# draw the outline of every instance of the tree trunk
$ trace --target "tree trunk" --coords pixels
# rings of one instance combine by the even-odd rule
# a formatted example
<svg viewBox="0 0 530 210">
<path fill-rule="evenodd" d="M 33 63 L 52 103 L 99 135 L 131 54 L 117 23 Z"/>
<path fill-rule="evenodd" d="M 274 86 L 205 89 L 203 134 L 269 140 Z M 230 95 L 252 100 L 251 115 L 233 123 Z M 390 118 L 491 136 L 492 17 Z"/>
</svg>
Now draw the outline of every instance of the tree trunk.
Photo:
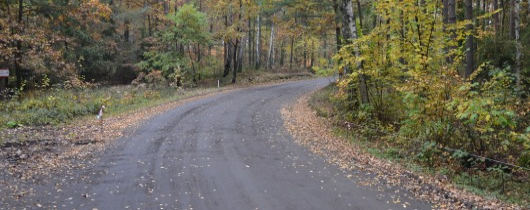
<svg viewBox="0 0 530 210">
<path fill-rule="evenodd" d="M 467 35 L 466 46 L 466 66 L 464 74 L 464 78 L 468 79 L 469 77 L 472 73 L 474 69 L 474 49 L 473 38 L 474 38 L 472 34 Z M 473 17 L 473 5 L 472 0 L 465 0 L 465 19 L 470 21 L 470 23 L 466 25 L 466 29 L 472 33 L 473 29 L 473 23 L 472 25 Z"/>
<path fill-rule="evenodd" d="M 343 21 L 344 25 L 347 29 L 343 31 L 344 33 L 344 37 L 349 39 L 348 43 L 353 43 L 357 38 L 357 28 L 355 22 L 355 16 L 354 14 L 351 0 L 342 0 L 341 8 L 343 13 Z M 361 97 L 361 103 L 364 104 L 369 103 L 368 88 L 367 89 L 366 78 L 362 71 L 363 67 L 361 62 L 357 62 L 356 66 L 359 73 L 359 90 Z M 358 46 L 356 45 L 354 48 L 355 57 L 360 57 L 360 51 Z"/>
<path fill-rule="evenodd" d="M 515 29 L 516 25 L 515 20 L 516 19 L 515 14 L 515 0 L 510 0 L 510 31 L 509 29 L 510 34 L 510 38 L 515 39 Z"/>
<path fill-rule="evenodd" d="M 448 23 L 448 18 L 449 0 L 443 0 L 443 7 L 442 11 L 443 23 L 446 24 Z"/>
<path fill-rule="evenodd" d="M 188 46 L 188 54 L 191 62 L 192 72 L 191 70 L 192 78 L 193 83 L 196 83 L 197 81 L 196 76 L 196 72 L 192 54 L 193 46 L 189 45 L 191 46 Z"/>
<path fill-rule="evenodd" d="M 256 28 L 257 33 L 256 38 L 256 44 L 255 48 L 256 53 L 255 60 L 255 68 L 258 69 L 260 68 L 260 62 L 261 56 L 260 52 L 261 48 L 261 41 L 260 43 L 261 35 L 261 18 L 259 13 L 259 11 L 256 19 L 257 23 L 257 30 Z M 261 7 L 261 4 L 260 5 Z"/>
<path fill-rule="evenodd" d="M 240 73 L 242 72 L 243 62 L 244 47 L 243 42 L 241 42 L 239 48 L 238 59 L 237 64 L 238 62 L 238 67 L 237 71 Z"/>
<path fill-rule="evenodd" d="M 252 29 L 252 20 L 250 17 L 248 20 L 248 65 L 251 66 L 252 66 L 253 58 L 252 59 L 253 52 L 252 48 L 253 44 Z"/>
<path fill-rule="evenodd" d="M 237 38 L 236 40 L 233 47 L 234 47 L 233 60 L 234 64 L 233 71 L 232 83 L 236 83 L 237 69 L 237 57 L 238 53 L 239 41 Z"/>
<path fill-rule="evenodd" d="M 521 89 L 521 67 L 522 45 L 520 39 L 520 19 L 519 15 L 520 7 L 520 0 L 515 0 L 514 3 L 514 15 L 515 25 L 514 29 L 516 46 L 516 57 L 515 68 L 516 80 L 516 84 L 519 90 Z"/>
<path fill-rule="evenodd" d="M 153 34 L 151 20 L 151 16 L 149 15 L 147 15 L 148 32 L 148 36 L 152 36 Z"/>
<path fill-rule="evenodd" d="M 213 46 L 212 44 L 209 44 L 208 49 L 208 56 L 211 56 L 211 54 Z M 211 35 L 213 32 L 213 24 L 210 24 L 210 28 L 209 31 Z"/>
<path fill-rule="evenodd" d="M 277 53 L 277 49 L 276 45 L 273 44 L 272 47 L 272 55 L 271 59 L 272 57 L 271 64 L 271 69 L 275 67 L 276 63 L 275 64 Z"/>
<path fill-rule="evenodd" d="M 237 54 L 236 61 L 233 63 L 237 64 L 237 69 L 235 68 L 234 70 L 238 72 L 241 72 L 242 70 L 242 64 L 243 46 L 243 38 L 238 38 L 238 48 L 236 48 L 237 52 Z M 243 5 L 242 0 L 239 1 L 239 6 L 238 25 L 237 30 L 239 33 L 243 32 L 242 28 L 241 27 L 244 22 L 243 21 L 242 17 L 243 9 Z"/>
<path fill-rule="evenodd" d="M 272 68 L 272 58 L 273 60 L 272 55 L 273 49 L 274 33 L 274 23 L 272 23 L 270 37 L 269 49 L 267 61 L 268 63 L 267 62 L 267 67 L 268 69 Z"/>
<path fill-rule="evenodd" d="M 337 2 L 337 0 L 334 0 L 333 3 L 333 7 L 335 14 L 335 30 L 336 48 L 337 52 L 339 52 L 341 47 L 341 32 L 340 21 L 339 6 Z"/>
<path fill-rule="evenodd" d="M 480 16 L 482 12 L 481 11 L 482 7 L 481 6 L 482 3 L 481 0 L 477 0 L 476 3 L 476 7 L 475 5 L 476 11 L 475 17 L 479 17 Z M 479 19 L 477 19 L 473 22 L 475 22 L 475 27 L 480 28 L 481 25 Z"/>
<path fill-rule="evenodd" d="M 224 41 L 224 62 L 225 60 L 224 68 L 223 77 L 225 77 L 229 74 L 231 66 L 231 51 L 230 40 L 226 39 Z M 225 26 L 228 27 L 228 16 L 225 16 Z"/>
<path fill-rule="evenodd" d="M 284 59 L 285 54 L 285 50 L 283 49 L 285 44 L 285 41 L 282 41 L 282 44 L 280 46 L 280 66 L 283 67 L 285 60 L 284 61 L 285 57 Z"/>
<path fill-rule="evenodd" d="M 15 74 L 17 79 L 16 82 L 17 87 L 20 88 L 22 85 L 22 70 L 20 64 L 22 60 L 22 44 L 20 40 L 16 40 L 16 46 L 17 50 L 15 54 Z M 18 25 L 17 33 L 19 33 L 19 35 L 22 35 L 22 31 L 23 11 L 23 0 L 19 0 L 18 11 L 18 17 L 17 21 Z"/>
<path fill-rule="evenodd" d="M 455 0 L 448 0 L 448 23 L 451 24 L 455 24 L 457 19 L 456 14 L 456 7 Z"/>
<path fill-rule="evenodd" d="M 236 39 L 235 43 L 233 45 L 233 49 L 234 51 L 232 55 L 233 63 L 233 72 L 232 83 L 236 83 L 237 70 L 238 66 L 237 60 L 238 56 L 239 46 L 239 39 Z"/>
<path fill-rule="evenodd" d="M 242 38 L 236 38 L 236 40 L 234 46 L 234 56 L 233 54 L 234 65 L 233 74 L 232 83 L 236 83 L 236 77 L 240 67 L 242 59 L 241 60 L 242 49 L 243 47 L 241 41 L 242 43 Z M 239 9 L 238 20 L 240 24 L 242 21 L 242 13 L 243 11 L 242 6 L 243 8 L 242 0 L 240 0 L 239 3 Z M 241 32 L 242 31 L 240 26 L 238 24 L 237 31 L 237 32 Z M 233 18 L 232 20 L 232 25 L 233 23 Z"/>
<path fill-rule="evenodd" d="M 202 57 L 201 46 L 199 42 L 197 45 L 197 68 L 200 73 L 201 70 L 201 63 Z"/>
<path fill-rule="evenodd" d="M 129 19 L 125 19 L 124 24 L 125 27 L 124 32 L 124 38 L 125 42 L 129 42 L 130 32 L 130 21 Z"/>
<path fill-rule="evenodd" d="M 314 64 L 315 55 L 314 54 L 314 44 L 313 41 L 311 45 L 311 49 L 310 64 L 309 69 L 313 69 L 312 68 Z"/>
<path fill-rule="evenodd" d="M 361 28 L 361 33 L 362 35 L 363 24 L 363 20 L 362 11 L 361 4 L 360 0 L 357 0 L 357 5 L 359 20 L 359 25 Z"/>
<path fill-rule="evenodd" d="M 481 13 L 479 14 L 482 15 L 487 12 L 488 12 L 489 6 L 487 2 L 487 0 L 484 0 L 483 3 L 483 9 Z M 486 29 L 486 25 L 488 25 L 488 20 L 492 20 L 488 18 L 484 18 L 483 20 L 482 29 L 484 32 Z"/>
<path fill-rule="evenodd" d="M 304 46 L 303 59 L 303 66 L 306 70 L 307 66 L 307 44 L 308 43 L 304 42 Z"/>
<path fill-rule="evenodd" d="M 499 36 L 500 26 L 500 24 L 499 13 L 495 13 L 494 15 L 493 13 L 493 18 L 495 33 L 496 36 Z M 492 4 L 494 12 L 495 11 L 499 9 L 499 7 L 498 0 L 492 0 Z"/>
<path fill-rule="evenodd" d="M 447 8 L 446 11 L 443 11 L 443 15 L 446 15 L 447 17 L 444 16 L 444 22 L 448 25 L 452 25 L 456 24 L 456 11 L 455 0 L 448 0 L 444 1 L 444 10 Z M 455 41 L 456 37 L 456 31 L 453 29 L 449 31 L 450 37 L 452 41 Z M 446 58 L 446 62 L 449 63 L 453 63 L 454 56 L 450 53 Z M 444 50 L 448 51 L 446 52 L 452 52 L 455 48 L 456 50 L 456 46 L 453 45 Z"/>
<path fill-rule="evenodd" d="M 505 33 L 506 23 L 505 25 L 506 14 L 505 9 L 506 11 L 506 6 L 504 0 L 500 0 L 500 8 L 502 8 L 502 12 L 501 10 L 502 16 L 500 25 L 501 35 L 504 35 Z"/>
<path fill-rule="evenodd" d="M 294 36 L 291 37 L 290 52 L 290 61 L 289 68 L 292 69 L 293 61 L 294 44 Z"/>
</svg>

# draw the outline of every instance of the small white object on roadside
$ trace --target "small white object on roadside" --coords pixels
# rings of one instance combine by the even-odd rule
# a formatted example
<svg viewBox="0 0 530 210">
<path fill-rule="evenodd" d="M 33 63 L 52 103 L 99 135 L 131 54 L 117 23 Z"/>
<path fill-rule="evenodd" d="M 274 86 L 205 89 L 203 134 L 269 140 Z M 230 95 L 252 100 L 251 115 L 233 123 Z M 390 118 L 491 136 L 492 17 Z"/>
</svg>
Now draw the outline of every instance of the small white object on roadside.
<svg viewBox="0 0 530 210">
<path fill-rule="evenodd" d="M 99 112 L 97 116 L 97 119 L 101 119 L 103 114 L 103 109 L 104 111 L 105 107 L 106 106 L 102 105 Z"/>
</svg>

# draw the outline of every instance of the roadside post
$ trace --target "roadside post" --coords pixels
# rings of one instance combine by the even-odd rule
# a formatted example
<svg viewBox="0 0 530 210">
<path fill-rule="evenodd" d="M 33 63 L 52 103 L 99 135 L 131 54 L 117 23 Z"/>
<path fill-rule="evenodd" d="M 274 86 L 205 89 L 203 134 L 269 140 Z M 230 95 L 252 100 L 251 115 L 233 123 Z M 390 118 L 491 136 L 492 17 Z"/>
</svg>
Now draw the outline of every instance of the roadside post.
<svg viewBox="0 0 530 210">
<path fill-rule="evenodd" d="M 0 91 L 4 90 L 8 84 L 9 70 L 10 69 L 0 69 Z"/>
<path fill-rule="evenodd" d="M 96 118 L 100 121 L 99 122 L 102 134 L 104 132 L 103 127 L 104 129 L 103 124 L 103 115 L 105 107 L 103 104 L 100 108 L 99 112 Z"/>
</svg>

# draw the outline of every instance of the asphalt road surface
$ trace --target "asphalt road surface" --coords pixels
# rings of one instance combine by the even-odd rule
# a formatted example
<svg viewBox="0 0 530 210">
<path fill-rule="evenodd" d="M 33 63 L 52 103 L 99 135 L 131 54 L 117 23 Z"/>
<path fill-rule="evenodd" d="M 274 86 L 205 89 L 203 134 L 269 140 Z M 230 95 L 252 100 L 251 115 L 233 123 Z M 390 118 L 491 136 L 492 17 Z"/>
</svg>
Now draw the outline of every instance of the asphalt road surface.
<svg viewBox="0 0 530 210">
<path fill-rule="evenodd" d="M 270 210 L 293 209 L 309 210 L 346 209 L 405 209 L 403 204 L 407 201 L 406 209 L 431 209 L 431 205 L 417 200 L 411 200 L 391 190 L 383 192 L 365 187 L 359 187 L 354 180 L 347 178 L 348 172 L 343 172 L 335 166 L 325 163 L 324 158 L 312 154 L 305 148 L 294 143 L 288 132 L 284 130 L 280 112 L 281 108 L 304 94 L 330 84 L 327 78 L 246 89 L 225 93 L 188 103 L 153 118 L 132 133 L 117 141 L 101 155 L 100 160 L 91 167 L 50 179 L 43 185 L 35 188 L 35 194 L 28 208 L 89 209 L 150 209 L 247 210 L 259 209 Z M 391 202 L 398 196 L 402 197 L 399 203 Z"/>
</svg>

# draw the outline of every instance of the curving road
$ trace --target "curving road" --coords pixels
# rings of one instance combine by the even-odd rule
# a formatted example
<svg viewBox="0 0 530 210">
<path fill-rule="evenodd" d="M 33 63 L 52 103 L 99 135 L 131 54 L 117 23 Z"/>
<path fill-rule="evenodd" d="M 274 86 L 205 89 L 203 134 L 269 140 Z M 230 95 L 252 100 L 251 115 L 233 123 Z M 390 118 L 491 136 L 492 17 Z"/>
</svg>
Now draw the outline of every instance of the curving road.
<svg viewBox="0 0 530 210">
<path fill-rule="evenodd" d="M 358 187 L 354 180 L 346 178 L 347 173 L 340 170 L 335 166 L 325 163 L 323 158 L 313 155 L 306 149 L 293 143 L 292 139 L 283 128 L 283 123 L 279 112 L 281 108 L 301 95 L 329 84 L 327 78 L 239 90 L 222 94 L 186 104 L 153 118 L 128 136 L 119 140 L 102 154 L 101 159 L 90 168 L 52 180 L 46 185 L 36 188 L 35 201 L 40 206 L 48 208 L 71 209 L 188 209 L 208 210 L 295 209 L 309 210 L 346 209 L 404 209 L 403 203 L 408 201 L 407 209 L 431 209 L 431 205 L 408 199 L 401 195 Z M 402 196 L 401 203 L 388 202 L 389 197 Z"/>
</svg>

